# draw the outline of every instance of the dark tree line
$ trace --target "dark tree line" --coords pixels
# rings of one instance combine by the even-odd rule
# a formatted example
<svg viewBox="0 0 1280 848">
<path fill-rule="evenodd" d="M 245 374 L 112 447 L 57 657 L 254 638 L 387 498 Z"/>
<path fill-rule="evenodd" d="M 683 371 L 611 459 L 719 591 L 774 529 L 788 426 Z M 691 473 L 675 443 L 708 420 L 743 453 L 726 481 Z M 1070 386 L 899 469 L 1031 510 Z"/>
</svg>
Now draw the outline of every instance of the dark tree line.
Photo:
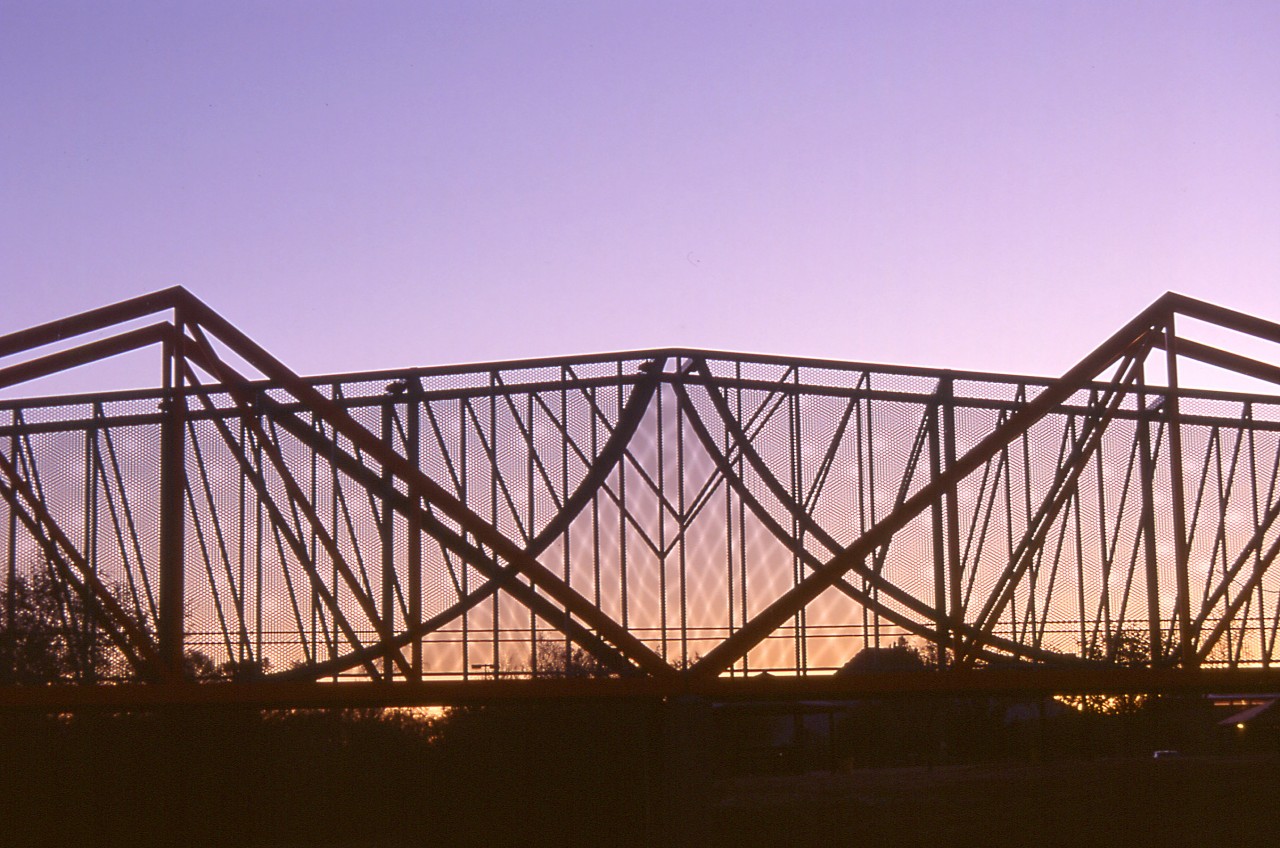
<svg viewBox="0 0 1280 848">
<path fill-rule="evenodd" d="M 99 626 L 82 596 L 45 570 L 28 576 L 16 576 L 0 585 L 0 685 L 25 685 L 60 682 L 90 683 L 109 675 L 118 655 L 105 630 Z"/>
<path fill-rule="evenodd" d="M 743 733 L 710 724 L 705 711 L 649 701 L 512 702 L 442 711 L 186 709 L 124 714 L 0 715 L 0 798 L 5 799 L 0 845 L 157 845 L 336 846 L 591 844 L 662 845 L 696 813 L 716 814 L 705 798 L 680 806 L 692 793 L 688 772 L 702 770 L 704 777 L 732 778 L 741 764 L 732 747 L 743 743 Z M 995 699 L 893 698 L 850 703 L 832 723 L 830 750 L 837 760 L 860 768 L 1126 753 L 1168 747 L 1168 732 L 1206 723 L 1204 717 L 1170 700 L 1150 699 L 1122 712 L 1076 708 L 1049 721 L 1012 727 L 1005 721 L 1008 703 Z M 119 655 L 80 600 L 49 575 L 37 574 L 0 585 L 0 683 L 92 682 L 118 672 Z M 604 676 L 610 672 L 587 653 L 558 638 L 537 642 L 523 674 L 534 676 Z M 855 657 L 843 672 L 910 670 L 929 673 L 935 664 L 928 652 L 903 643 Z M 262 667 L 219 665 L 193 652 L 186 659 L 194 680 L 260 675 Z M 1118 663 L 1144 647 L 1136 642 L 1106 647 Z"/>
<path fill-rule="evenodd" d="M 0 715 L 0 797 L 5 801 L 0 846 L 88 845 L 291 846 L 343 846 L 601 844 L 626 846 L 661 844 L 653 741 L 655 704 L 564 702 L 475 706 L 445 710 L 262 710 L 226 708 L 189 708 L 115 714 Z M 548 642 L 538 660 L 542 674 L 577 674 L 596 667 L 578 653 Z"/>
<path fill-rule="evenodd" d="M 0 714 L 0 798 L 5 799 L 0 846 L 84 845 L 398 845 L 435 843 L 454 845 L 526 844 L 530 832 L 619 845 L 652 843 L 652 787 L 645 784 L 650 752 L 650 704 L 543 703 L 465 707 L 443 711 L 381 710 L 276 710 L 185 708 L 114 714 L 88 712 L 72 715 Z M 47 569 L 0 583 L 0 685 L 87 684 L 131 678 L 122 656 L 83 598 Z M 523 673 L 538 677 L 606 676 L 611 672 L 588 653 L 559 639 L 538 641 Z M 198 651 L 186 652 L 186 675 L 197 681 L 253 678 L 268 670 L 260 663 L 217 663 Z"/>
<path fill-rule="evenodd" d="M 140 679 L 146 675 L 132 666 L 114 642 L 96 607 L 58 576 L 52 564 L 46 563 L 43 568 L 26 575 L 16 575 L 0 580 L 0 685 L 36 685 L 60 683 L 90 684 L 105 681 L 126 681 Z M 270 670 L 269 661 L 227 661 L 219 664 L 201 651 L 189 649 L 184 654 L 184 673 L 190 680 L 203 681 L 254 679 Z M 119 587 L 108 587 L 123 610 L 129 608 Z M 133 622 L 140 632 L 151 633 L 148 623 L 139 615 Z"/>
</svg>

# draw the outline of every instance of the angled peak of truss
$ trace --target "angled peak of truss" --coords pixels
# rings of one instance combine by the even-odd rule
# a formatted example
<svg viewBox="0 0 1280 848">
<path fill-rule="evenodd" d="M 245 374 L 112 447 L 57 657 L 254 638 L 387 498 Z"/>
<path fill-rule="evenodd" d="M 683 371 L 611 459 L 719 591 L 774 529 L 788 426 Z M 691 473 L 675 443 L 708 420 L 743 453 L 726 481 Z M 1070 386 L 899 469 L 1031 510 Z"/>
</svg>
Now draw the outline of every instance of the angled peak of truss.
<svg viewBox="0 0 1280 848">
<path fill-rule="evenodd" d="M 179 304 L 192 296 L 181 286 L 175 286 L 62 318 L 0 336 L 0 358 L 18 355 L 94 332 L 122 325 L 141 318 L 175 310 Z"/>
<path fill-rule="evenodd" d="M 168 351 L 176 335 L 176 314 L 181 303 L 192 296 L 182 287 L 172 287 L 83 312 L 0 336 L 0 390 L 29 383 L 122 355 L 153 347 Z M 155 382 L 160 382 L 165 371 L 157 367 Z M 150 323 L 142 323 L 149 318 L 157 319 Z"/>
<path fill-rule="evenodd" d="M 160 343 L 164 351 L 163 389 L 166 394 L 166 430 L 172 430 L 174 444 L 180 443 L 192 390 L 204 385 L 196 369 L 205 373 L 247 411 L 264 402 L 280 424 L 301 437 L 313 424 L 255 394 L 250 382 L 260 376 L 291 397 L 336 438 L 331 447 L 361 467 L 366 456 L 404 482 L 409 498 L 405 509 L 432 523 L 434 509 L 450 518 L 490 553 L 472 545 L 468 555 L 474 560 L 498 558 L 509 565 L 508 571 L 529 581 L 526 587 L 508 577 L 507 590 L 522 592 L 545 618 L 564 620 L 567 633 L 612 668 L 625 673 L 639 669 L 659 677 L 673 672 L 643 641 L 607 615 L 521 547 L 438 484 L 264 348 L 185 289 L 175 287 L 0 337 L 0 357 L 29 353 L 55 343 L 121 326 L 158 313 L 171 312 L 171 318 L 138 332 L 128 331 L 21 362 L 0 372 L 0 380 L 12 385 L 149 344 Z M 181 664 L 181 569 L 178 565 L 171 580 L 174 596 L 161 606 L 170 610 L 167 622 L 161 621 L 161 650 L 170 674 L 176 674 Z M 390 658 L 399 653 L 389 621 L 381 620 L 370 602 L 367 611 L 378 630 L 379 641 Z M 182 493 L 180 462 L 165 463 L 160 488 Z M 162 533 L 169 540 L 162 558 L 181 563 L 181 532 Z M 239 362 L 257 371 L 257 376 L 240 373 Z M 281 459 L 275 463 L 283 479 L 290 476 Z M 168 512 L 180 514 L 180 503 Z M 202 394 L 194 403 L 209 402 Z M 337 435 L 348 442 L 339 447 Z"/>
<path fill-rule="evenodd" d="M 1176 334 L 1176 316 L 1182 315 L 1271 341 L 1280 341 L 1280 325 L 1167 291 L 1033 399 L 1009 417 L 942 472 L 866 530 L 859 538 L 816 568 L 699 660 L 692 669 L 694 676 L 707 677 L 722 674 L 771 633 L 850 572 L 860 570 L 865 559 L 923 511 L 945 499 L 947 492 L 1042 420 L 1050 411 L 1115 368 L 1108 392 L 1112 409 L 1124 393 L 1143 384 L 1143 365 L 1154 349 L 1164 348 L 1169 391 L 1165 403 L 1170 421 L 1179 421 L 1177 359 L 1183 349 L 1218 366 L 1241 372 L 1280 374 L 1280 370 L 1235 354 L 1226 354 L 1208 346 L 1179 340 Z M 1180 500 L 1175 500 L 1173 520 L 1176 526 L 1180 583 L 1177 602 L 1182 637 L 1181 652 L 1184 664 L 1194 665 L 1195 657 L 1190 640 L 1189 593 L 1185 583 L 1187 536 Z M 1176 427 L 1171 429 L 1171 453 L 1181 458 Z M 1180 471 L 1175 467 L 1173 485 L 1178 492 L 1183 488 Z M 979 621 L 976 640 L 990 639 Z"/>
</svg>

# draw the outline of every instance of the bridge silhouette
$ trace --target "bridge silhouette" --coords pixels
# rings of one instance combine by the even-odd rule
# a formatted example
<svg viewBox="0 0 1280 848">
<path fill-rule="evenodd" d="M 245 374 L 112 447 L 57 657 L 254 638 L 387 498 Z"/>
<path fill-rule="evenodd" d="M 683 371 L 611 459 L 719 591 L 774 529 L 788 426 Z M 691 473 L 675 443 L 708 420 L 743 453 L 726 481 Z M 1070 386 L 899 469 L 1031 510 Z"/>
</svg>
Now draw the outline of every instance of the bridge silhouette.
<svg viewBox="0 0 1280 848">
<path fill-rule="evenodd" d="M 673 349 L 302 378 L 186 290 L 176 287 L 0 337 L 0 389 L 144 348 L 159 352 L 154 389 L 0 401 L 0 627 L 15 632 L 22 591 L 40 584 L 53 592 L 57 638 L 94 646 L 90 666 L 27 686 L 1 668 L 0 706 L 45 709 L 232 703 L 283 706 L 438 704 L 531 697 L 782 697 L 900 692 L 1279 691 L 1280 574 L 1271 567 L 1280 549 L 1280 396 L 1190 389 L 1178 377 L 1187 360 L 1276 384 L 1280 367 L 1187 337 L 1186 324 L 1280 343 L 1280 325 L 1172 293 L 1163 296 L 1057 379 Z M 930 672 L 839 673 L 858 652 L 905 641 L 930 659 Z"/>
</svg>

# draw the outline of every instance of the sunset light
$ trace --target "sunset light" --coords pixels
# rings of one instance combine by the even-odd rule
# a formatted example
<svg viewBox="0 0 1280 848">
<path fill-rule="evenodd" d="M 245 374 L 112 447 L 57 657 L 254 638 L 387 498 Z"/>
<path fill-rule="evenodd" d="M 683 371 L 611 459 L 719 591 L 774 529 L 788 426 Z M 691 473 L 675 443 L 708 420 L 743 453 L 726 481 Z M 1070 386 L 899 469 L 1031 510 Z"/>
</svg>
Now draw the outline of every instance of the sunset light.
<svg viewBox="0 0 1280 848">
<path fill-rule="evenodd" d="M 1280 817 L 1280 111 L 1280 5 L 1270 2 L 719 2 L 229 0 L 201 3 L 0 0 L 0 265 L 6 278 L 0 336 L 0 846 L 689 846 L 1270 844 Z"/>
</svg>

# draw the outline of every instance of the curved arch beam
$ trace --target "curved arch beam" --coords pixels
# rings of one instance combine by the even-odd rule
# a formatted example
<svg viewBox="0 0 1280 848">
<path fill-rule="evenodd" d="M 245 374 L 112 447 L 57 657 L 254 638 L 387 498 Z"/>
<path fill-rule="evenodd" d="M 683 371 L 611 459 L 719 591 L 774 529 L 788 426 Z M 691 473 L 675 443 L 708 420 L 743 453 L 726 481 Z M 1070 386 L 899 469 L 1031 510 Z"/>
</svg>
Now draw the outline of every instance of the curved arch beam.
<svg viewBox="0 0 1280 848">
<path fill-rule="evenodd" d="M 354 420 L 351 416 L 194 296 L 183 291 L 182 306 L 187 320 L 195 323 L 216 337 L 239 356 L 306 405 L 333 428 L 403 481 L 411 497 L 419 498 L 442 512 L 504 560 L 515 563 L 530 584 L 563 606 L 566 613 L 578 617 L 644 671 L 654 676 L 669 677 L 676 671 L 635 635 L 605 613 L 415 466 Z M 221 363 L 210 349 L 204 353 Z"/>
<path fill-rule="evenodd" d="M 614 469 L 622 459 L 656 393 L 667 357 L 663 356 L 654 360 L 652 366 L 646 370 L 647 376 L 636 384 L 610 436 L 602 447 L 597 458 L 572 495 L 568 497 L 560 511 L 529 543 L 528 552 L 534 556 L 540 555 L 554 539 L 565 531 L 599 492 Z"/>
<path fill-rule="evenodd" d="M 716 445 L 683 386 L 678 383 L 672 384 L 699 439 L 728 484 L 777 540 L 805 562 L 809 568 L 816 571 L 827 564 L 806 550 L 802 544 L 783 529 L 733 471 L 731 462 Z M 847 582 L 841 576 L 832 585 L 851 598 L 908 631 L 937 644 L 941 641 L 938 631 L 884 605 L 873 597 Z M 1077 661 L 1077 657 L 1036 649 L 992 634 L 983 638 L 989 645 L 1026 658 L 1042 662 L 1070 663 Z M 876 572 L 859 563 L 852 568 L 892 597 L 903 596 L 908 600 L 903 603 L 930 621 L 936 621 L 931 608 L 886 581 Z M 952 624 L 952 629 L 963 632 L 971 629 L 967 624 Z M 790 509 L 798 507 L 788 499 L 782 503 Z M 989 659 L 1000 659 L 1000 655 L 982 652 Z"/>
<path fill-rule="evenodd" d="M 498 590 L 503 588 L 545 620 L 558 627 L 606 665 L 624 674 L 636 671 L 622 654 L 589 630 L 568 617 L 566 612 L 515 579 L 521 572 L 518 562 L 503 566 L 445 526 L 418 498 L 394 491 L 389 494 L 393 508 L 405 515 L 415 514 L 425 530 L 491 579 L 485 585 L 433 619 L 375 646 L 361 647 L 347 656 L 351 659 L 341 670 L 360 664 L 366 656 L 379 656 L 399 648 L 442 624 L 441 617 L 455 617 Z M 596 465 L 572 498 L 572 509 L 580 512 L 624 453 L 657 388 L 657 373 L 638 384 Z M 328 456 L 346 475 L 367 488 L 383 488 L 381 478 L 361 461 L 268 398 L 261 397 L 258 405 L 286 430 L 312 448 Z M 254 404 L 242 386 L 248 382 L 217 357 L 202 339 L 190 339 L 198 363 L 218 378 L 243 408 Z M 537 555 L 564 529 L 558 522 L 553 533 L 545 529 L 535 541 L 539 548 L 530 547 L 525 556 Z M 333 670 L 326 664 L 327 671 L 315 673 L 320 677 Z M 566 516 L 565 525 L 575 516 Z"/>
<path fill-rule="evenodd" d="M 714 676 L 720 674 L 805 605 L 814 599 L 889 539 L 952 486 L 977 469 L 1005 445 L 1022 434 L 1111 364 L 1148 346 L 1152 328 L 1167 324 L 1169 309 L 1166 295 L 1138 315 L 1054 383 L 981 440 L 955 463 L 880 520 L 857 540 L 819 568 L 813 571 L 701 659 L 693 668 L 697 675 Z"/>
<path fill-rule="evenodd" d="M 612 432 L 586 475 L 558 513 L 534 538 L 525 550 L 529 556 L 539 557 L 560 534 L 566 530 L 598 492 L 624 455 L 656 392 L 665 357 L 659 360 L 647 378 L 637 383 Z M 364 648 L 327 662 L 281 673 L 271 678 L 294 679 L 302 677 L 321 677 L 347 670 L 370 658 L 383 656 L 389 648 L 399 650 L 452 621 L 500 590 L 510 590 L 520 571 L 511 564 L 501 566 L 472 547 L 468 562 L 483 561 L 491 578 L 443 611 L 377 645 Z M 567 634 L 600 661 L 617 670 L 630 670 L 634 668 L 591 634 L 569 622 Z M 402 513 L 415 512 L 421 521 L 429 514 L 411 506 L 406 498 L 398 498 L 394 507 Z M 438 539 L 443 525 L 431 518 L 432 536 Z M 326 444 L 326 452 L 338 455 L 336 445 Z M 375 481 L 371 475 L 363 475 L 371 486 Z M 528 604 L 528 595 L 516 599 Z M 344 466 L 344 472 L 351 474 L 353 469 Z M 553 619 L 548 619 L 555 626 L 562 626 Z"/>
</svg>

